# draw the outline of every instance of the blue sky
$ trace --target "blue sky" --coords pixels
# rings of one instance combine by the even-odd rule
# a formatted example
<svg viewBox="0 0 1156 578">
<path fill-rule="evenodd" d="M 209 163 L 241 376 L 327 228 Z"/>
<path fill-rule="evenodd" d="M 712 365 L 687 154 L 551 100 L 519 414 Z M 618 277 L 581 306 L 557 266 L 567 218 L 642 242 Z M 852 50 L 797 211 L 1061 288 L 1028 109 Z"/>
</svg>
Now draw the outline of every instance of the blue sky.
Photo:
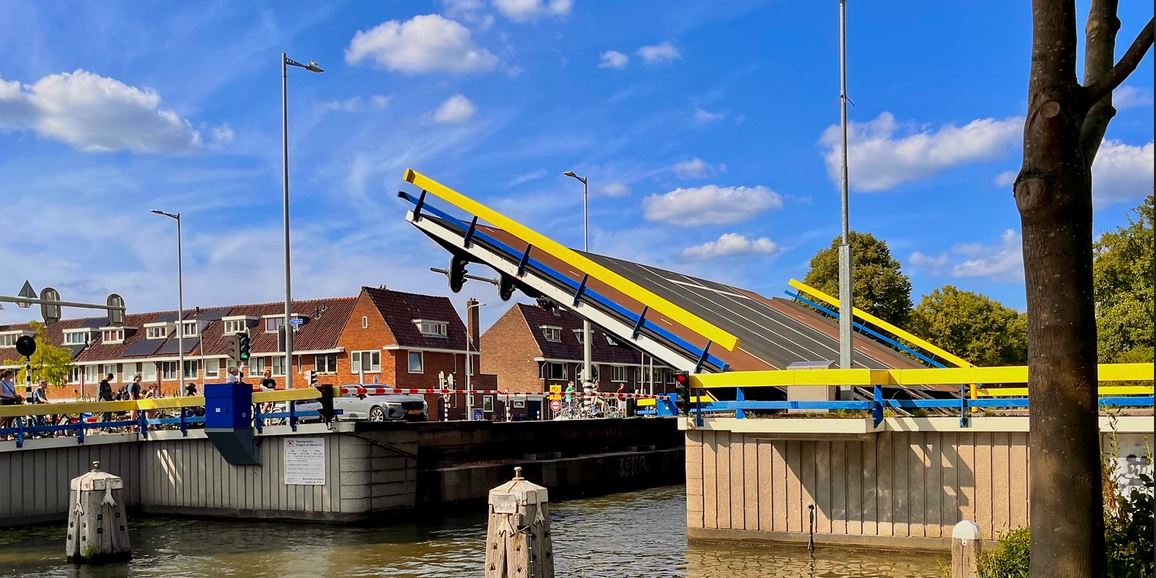
<svg viewBox="0 0 1156 578">
<path fill-rule="evenodd" d="M 111 290 L 123 294 L 132 310 L 174 306 L 174 234 L 171 222 L 149 214 L 151 207 L 184 213 L 186 305 L 211 305 L 281 299 L 280 52 L 325 66 L 325 74 L 289 71 L 295 297 L 352 295 L 361 284 L 446 294 L 445 280 L 427 271 L 448 257 L 403 220 L 405 205 L 395 197 L 404 167 L 415 168 L 568 244 L 581 245 L 581 186 L 560 174 L 569 168 L 591 178 L 591 249 L 777 294 L 839 230 L 837 173 L 838 75 L 837 2 L 597 2 L 590 0 L 450 0 L 426 2 L 267 2 L 141 3 L 7 2 L 0 22 L 0 185 L 7 235 L 0 248 L 4 293 L 15 293 L 24 279 L 58 288 L 66 299 L 101 301 Z M 1009 184 L 1018 167 L 1030 48 L 1029 3 L 991 0 L 957 8 L 940 3 L 851 3 L 848 13 L 853 228 L 885 238 L 913 281 L 915 298 L 947 283 L 988 294 L 1016 308 L 1024 305 L 1017 216 Z M 1118 111 L 1095 169 L 1097 231 L 1119 226 L 1153 184 L 1152 53 L 1117 95 Z M 1119 52 L 1152 15 L 1150 4 L 1124 2 Z M 489 287 L 469 286 L 454 302 L 474 293 L 490 304 L 484 317 L 491 320 L 505 310 Z M 6 307 L 0 322 L 21 320 L 36 312 Z"/>
</svg>

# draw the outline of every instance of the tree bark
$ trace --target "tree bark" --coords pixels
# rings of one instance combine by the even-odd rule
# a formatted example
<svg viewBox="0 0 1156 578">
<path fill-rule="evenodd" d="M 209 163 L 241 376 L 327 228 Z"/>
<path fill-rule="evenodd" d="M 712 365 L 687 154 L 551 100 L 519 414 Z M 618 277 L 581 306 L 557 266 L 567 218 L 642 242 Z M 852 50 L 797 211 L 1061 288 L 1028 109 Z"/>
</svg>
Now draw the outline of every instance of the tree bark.
<svg viewBox="0 0 1156 578">
<path fill-rule="evenodd" d="M 1035 577 L 1103 577 L 1106 567 L 1098 418 L 1096 328 L 1093 290 L 1092 207 L 1091 165 L 1112 115 L 1111 90 L 1120 84 L 1151 45 L 1151 21 L 1120 64 L 1113 65 L 1114 44 L 1119 25 L 1116 0 L 1094 0 L 1087 28 L 1086 81 L 1092 89 L 1085 89 L 1076 79 L 1077 39 L 1074 0 L 1033 0 L 1033 44 L 1027 115 L 1024 130 L 1024 162 L 1013 189 L 1021 219 L 1028 315 L 1028 335 L 1031 469 L 1030 476 L 1031 575 Z"/>
</svg>

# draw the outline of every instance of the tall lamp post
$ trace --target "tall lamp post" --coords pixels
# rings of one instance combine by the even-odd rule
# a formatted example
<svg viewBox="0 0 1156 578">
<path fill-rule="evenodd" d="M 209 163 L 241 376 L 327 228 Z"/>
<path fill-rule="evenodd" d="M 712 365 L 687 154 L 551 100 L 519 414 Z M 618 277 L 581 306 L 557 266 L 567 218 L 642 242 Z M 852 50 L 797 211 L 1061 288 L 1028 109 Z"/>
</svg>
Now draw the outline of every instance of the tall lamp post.
<svg viewBox="0 0 1156 578">
<path fill-rule="evenodd" d="M 285 389 L 293 389 L 293 327 L 291 323 L 292 308 L 291 287 L 290 230 L 289 180 L 288 155 L 287 98 L 287 71 L 290 66 L 298 67 L 316 73 L 322 73 L 323 69 L 314 61 L 304 64 L 289 58 L 283 51 L 281 57 L 282 79 L 282 103 L 283 113 L 282 117 L 283 139 L 283 213 L 284 247 L 285 291 L 284 318 L 283 324 L 285 333 Z"/>
<path fill-rule="evenodd" d="M 839 296 L 840 308 L 839 325 L 840 341 L 839 345 L 840 365 L 841 369 L 850 369 L 852 365 L 852 330 L 853 312 L 852 289 L 852 259 L 850 241 L 849 212 L 848 144 L 847 127 L 846 51 L 846 0 L 839 0 L 840 18 L 840 82 L 841 134 L 842 143 L 841 154 L 841 196 L 842 230 L 839 251 Z"/>
<path fill-rule="evenodd" d="M 176 223 L 177 231 L 178 275 L 178 311 L 176 324 L 178 340 L 178 382 L 177 395 L 182 395 L 184 386 L 184 357 L 185 351 L 183 339 L 184 330 L 183 317 L 183 269 L 181 223 L 181 213 L 168 213 L 154 208 L 151 213 L 173 219 Z"/>
<path fill-rule="evenodd" d="M 589 320 L 583 318 L 583 381 L 587 383 L 593 383 L 592 364 L 591 326 Z M 573 170 L 564 172 L 564 176 L 570 177 L 575 179 L 582 183 L 583 187 L 583 252 L 589 252 L 588 237 L 588 178 L 577 175 Z"/>
<path fill-rule="evenodd" d="M 467 328 L 466 336 L 467 340 L 466 365 L 466 405 L 467 421 L 473 421 L 473 393 L 471 376 L 473 372 L 472 360 L 473 356 L 473 351 L 476 346 L 473 342 L 471 329 Z M 470 300 L 466 307 L 466 314 L 467 320 L 470 319 L 470 309 L 483 307 L 487 304 Z"/>
</svg>

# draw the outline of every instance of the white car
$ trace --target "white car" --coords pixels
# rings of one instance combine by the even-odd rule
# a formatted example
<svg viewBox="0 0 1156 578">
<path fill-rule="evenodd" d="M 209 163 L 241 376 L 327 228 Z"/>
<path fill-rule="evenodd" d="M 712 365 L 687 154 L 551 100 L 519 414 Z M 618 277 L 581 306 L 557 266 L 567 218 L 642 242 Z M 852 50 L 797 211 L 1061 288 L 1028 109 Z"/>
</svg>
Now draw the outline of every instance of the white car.
<svg viewBox="0 0 1156 578">
<path fill-rule="evenodd" d="M 387 393 L 378 395 L 334 395 L 334 410 L 341 410 L 338 419 L 344 421 L 369 421 L 373 422 L 396 421 L 428 421 L 428 405 L 423 397 L 415 395 L 391 394 Z M 296 408 L 300 411 L 318 411 L 321 407 L 320 400 L 297 401 Z M 341 391 L 341 387 L 334 387 L 335 391 Z M 348 387 L 356 387 L 355 383 Z M 311 417 L 309 421 L 316 419 Z"/>
</svg>

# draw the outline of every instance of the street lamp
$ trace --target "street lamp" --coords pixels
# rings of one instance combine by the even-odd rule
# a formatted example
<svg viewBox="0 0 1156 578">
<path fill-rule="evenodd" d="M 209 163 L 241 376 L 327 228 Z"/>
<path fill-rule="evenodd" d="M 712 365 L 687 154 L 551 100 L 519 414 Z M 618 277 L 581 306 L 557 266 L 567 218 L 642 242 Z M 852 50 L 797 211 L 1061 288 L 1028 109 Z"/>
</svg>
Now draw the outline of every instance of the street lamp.
<svg viewBox="0 0 1156 578">
<path fill-rule="evenodd" d="M 473 395 L 471 375 L 473 371 L 472 366 L 473 351 L 475 347 L 470 329 L 467 327 L 466 336 L 467 340 L 466 371 L 466 406 L 467 420 L 473 421 Z M 470 319 L 470 309 L 483 307 L 487 304 L 471 300 L 466 304 L 466 314 L 467 320 Z"/>
<path fill-rule="evenodd" d="M 293 386 L 293 367 L 292 360 L 293 344 L 291 292 L 289 181 L 287 118 L 287 70 L 289 66 L 294 66 L 316 73 L 322 73 L 323 69 L 315 62 L 311 61 L 307 64 L 303 64 L 287 57 L 286 53 L 282 52 L 281 58 L 282 78 L 282 103 L 283 113 L 282 117 L 283 139 L 283 212 L 285 291 L 284 316 L 283 324 L 285 333 L 285 388 L 290 390 Z"/>
<path fill-rule="evenodd" d="M 170 218 L 176 221 L 177 231 L 178 273 L 178 313 L 176 322 L 178 341 L 178 382 L 177 395 L 181 395 L 183 391 L 184 356 L 185 350 L 183 343 L 183 272 L 181 230 L 181 213 L 169 213 L 154 208 L 150 213 Z"/>
<path fill-rule="evenodd" d="M 589 320 L 584 318 L 583 321 L 583 382 L 592 383 L 592 360 L 591 327 Z M 589 252 L 588 239 L 588 178 L 577 175 L 573 170 L 563 172 L 564 176 L 574 178 L 583 184 L 583 252 Z"/>
</svg>

